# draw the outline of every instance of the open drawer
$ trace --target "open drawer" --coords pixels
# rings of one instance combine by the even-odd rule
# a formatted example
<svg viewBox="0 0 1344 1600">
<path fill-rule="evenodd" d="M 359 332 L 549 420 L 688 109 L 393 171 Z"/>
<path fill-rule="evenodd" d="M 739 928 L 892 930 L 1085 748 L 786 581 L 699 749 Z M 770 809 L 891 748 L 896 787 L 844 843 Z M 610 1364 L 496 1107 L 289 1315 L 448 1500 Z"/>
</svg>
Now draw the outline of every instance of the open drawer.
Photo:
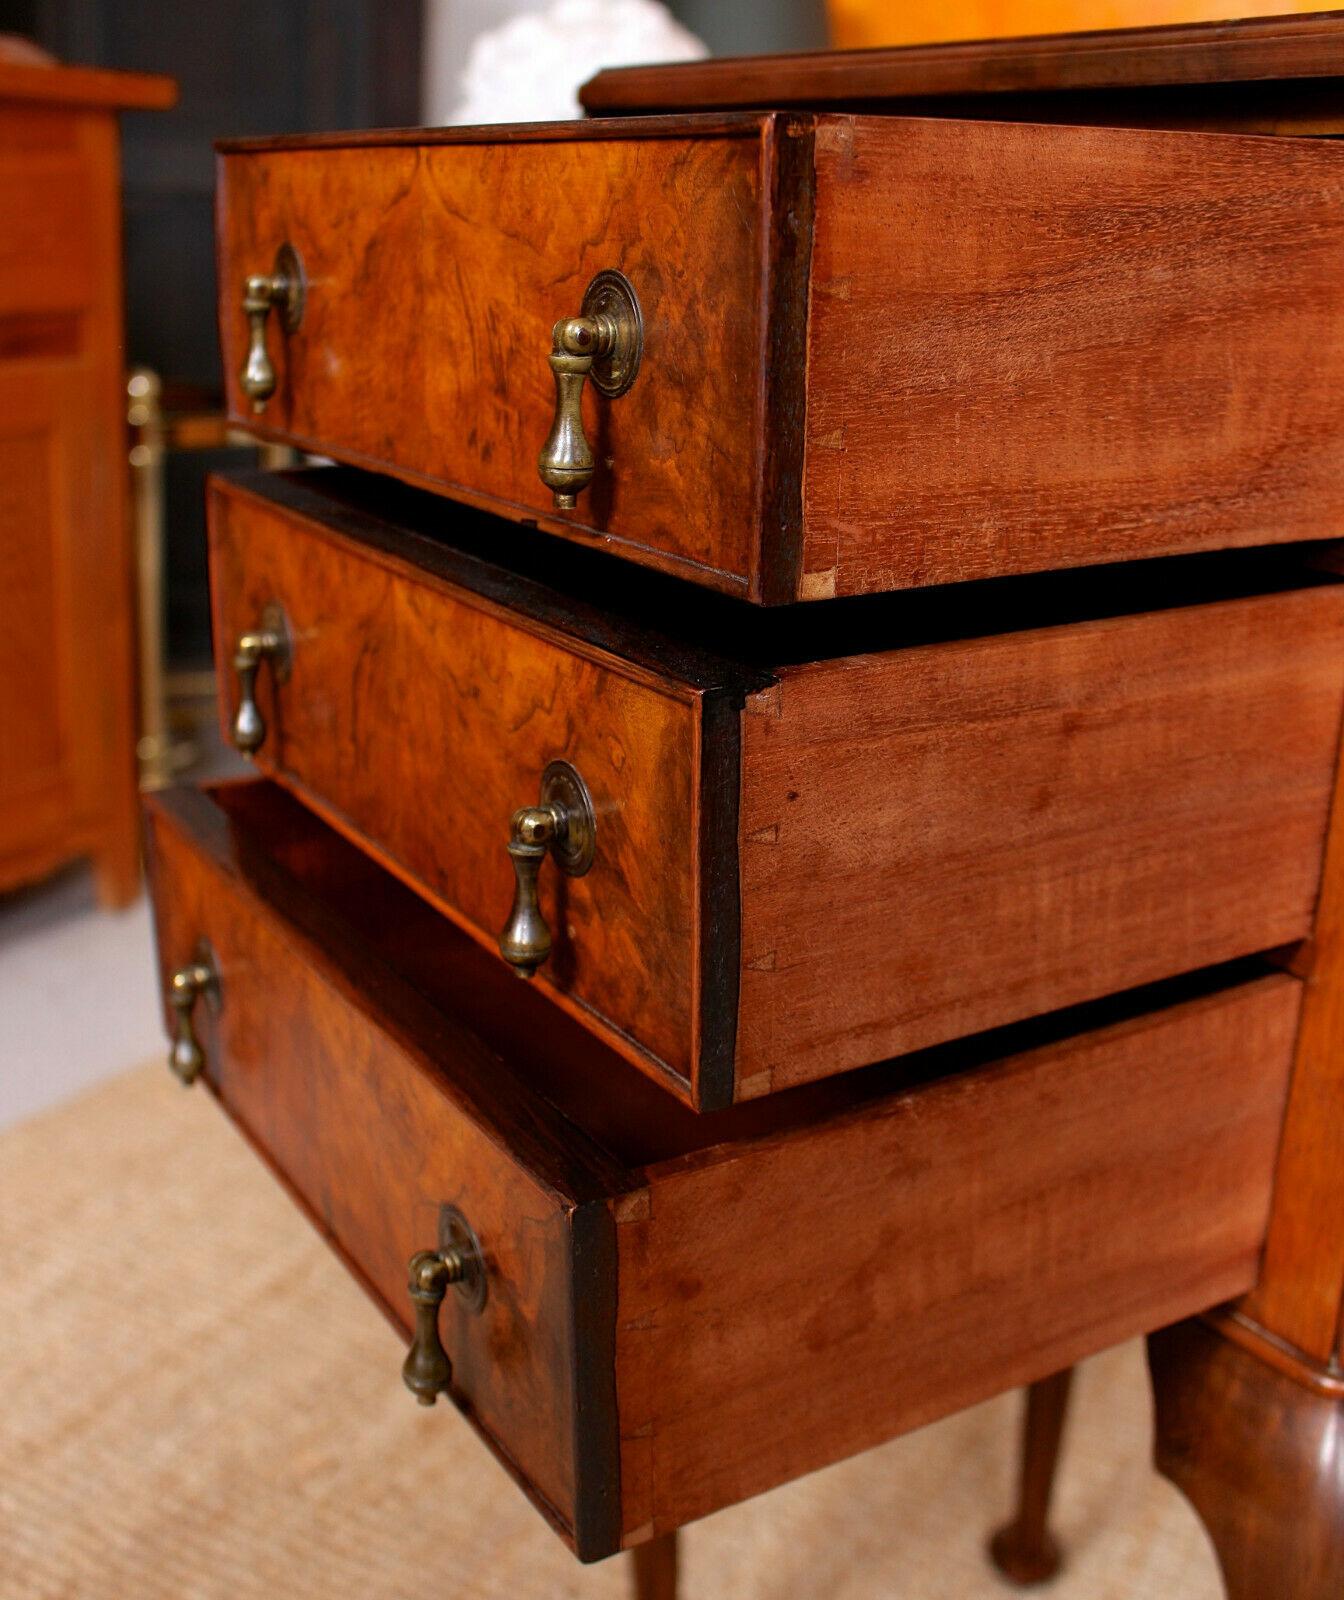
<svg viewBox="0 0 1344 1600">
<path fill-rule="evenodd" d="M 1263 1237 L 1301 985 L 1289 975 L 1226 969 L 1196 988 L 1165 989 L 698 1117 L 634 1072 L 286 794 L 264 782 L 158 795 L 147 801 L 150 867 L 165 988 L 181 972 L 170 1017 L 184 1074 L 198 1070 L 335 1249 L 399 1326 L 408 1327 L 407 1258 L 455 1241 L 476 1252 L 461 1294 L 449 1288 L 437 1323 L 452 1364 L 451 1395 L 582 1558 L 598 1558 L 1250 1288 Z"/>
<path fill-rule="evenodd" d="M 875 116 L 743 113 L 253 140 L 222 144 L 218 193 L 220 327 L 230 415 L 263 436 L 372 468 L 734 594 L 769 603 L 853 594 L 1190 551 L 1319 537 L 1344 522 L 1344 418 L 1336 401 L 1344 375 L 1344 151 L 1331 141 Z M 605 274 L 623 274 L 638 303 L 641 351 L 637 371 L 623 342 Z M 539 472 L 543 452 L 572 503 L 561 510 Z M 553 333 L 589 307 L 585 329 Z M 554 371 L 567 395 L 561 434 Z"/>
<path fill-rule="evenodd" d="M 511 818 L 538 803 L 557 762 L 576 774 L 586 796 L 590 858 L 574 863 L 553 849 L 535 870 L 534 937 L 509 949 L 553 999 L 688 1102 L 707 1110 L 1307 937 L 1311 928 L 1344 692 L 1344 585 L 1316 581 L 1287 553 L 1144 566 L 1136 572 L 1025 580 L 787 610 L 752 608 L 574 550 L 546 548 L 496 519 L 359 474 L 333 470 L 214 482 L 209 513 L 214 626 L 226 726 L 272 774 L 491 949 L 512 920 Z M 235 672 L 239 642 L 260 637 L 273 616 L 284 650 Z"/>
</svg>

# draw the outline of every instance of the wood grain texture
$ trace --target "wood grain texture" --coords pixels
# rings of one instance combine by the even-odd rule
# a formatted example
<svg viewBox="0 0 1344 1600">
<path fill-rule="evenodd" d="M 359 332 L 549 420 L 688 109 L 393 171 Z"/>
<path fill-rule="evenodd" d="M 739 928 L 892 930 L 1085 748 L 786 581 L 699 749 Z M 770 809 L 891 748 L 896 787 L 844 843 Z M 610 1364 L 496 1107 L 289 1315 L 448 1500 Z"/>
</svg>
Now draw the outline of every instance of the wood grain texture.
<svg viewBox="0 0 1344 1600">
<path fill-rule="evenodd" d="M 584 1557 L 652 1539 L 688 1519 L 1242 1289 L 1254 1279 L 1301 985 L 1287 974 L 1222 979 L 1194 997 L 1080 1032 L 1082 1017 L 1021 1041 L 931 1057 L 905 1073 L 877 1069 L 705 1117 L 675 1106 L 561 1013 L 537 1026 L 549 1004 L 489 963 L 470 940 L 296 802 L 266 782 L 169 793 L 148 803 L 162 976 L 209 938 L 220 966 L 221 1009 L 198 1008 L 211 1083 L 353 1271 L 404 1328 L 402 1269 L 445 1198 L 457 1202 L 479 1230 L 493 1277 L 486 1315 L 446 1314 L 445 1336 L 460 1373 L 457 1399 Z M 632 1083 L 663 1104 L 665 1117 L 627 1092 Z"/>
<path fill-rule="evenodd" d="M 572 761 L 589 786 L 598 820 L 597 856 L 589 874 L 568 879 L 548 861 L 540 877 L 540 900 L 557 948 L 535 981 L 657 1074 L 674 1076 L 686 1094 L 695 1075 L 698 1016 L 697 932 L 699 696 L 689 685 L 648 672 L 482 599 L 388 555 L 353 543 L 216 479 L 210 493 L 214 628 L 226 728 L 237 700 L 230 661 L 234 642 L 275 598 L 285 606 L 295 638 L 292 677 L 277 693 L 268 669 L 262 671 L 258 696 L 270 728 L 256 765 L 285 782 L 492 948 L 508 914 L 514 882 L 505 847 L 512 812 L 537 802 L 542 771 L 553 758 Z"/>
<path fill-rule="evenodd" d="M 645 1075 L 631 1070 L 618 1055 L 533 985 L 521 984 L 490 949 L 482 946 L 283 788 L 265 779 L 212 785 L 205 793 L 211 805 L 224 814 L 230 832 L 316 907 L 314 928 L 327 944 L 333 927 L 355 928 L 380 964 L 391 969 L 425 1001 L 489 1043 L 531 1090 L 584 1130 L 625 1168 L 636 1169 L 712 1146 L 778 1135 L 854 1109 L 901 1086 L 955 1070 L 971 1070 L 999 1057 L 1117 1020 L 1112 1003 L 978 1039 L 970 1048 L 959 1044 L 907 1061 L 844 1073 L 784 1094 L 759 1098 L 715 1112 L 692 1111 Z M 1189 999 L 1188 985 L 1180 982 L 1124 1001 L 1123 1016 Z M 1263 964 L 1251 963 L 1230 978 L 1224 968 L 1207 980 L 1217 987 L 1264 972 Z M 292 919 L 293 887 L 283 900 Z M 180 808 L 188 798 L 179 791 L 172 802 Z"/>
<path fill-rule="evenodd" d="M 1275 1188 L 1275 1200 L 1260 1282 L 1246 1304 L 1247 1313 L 1316 1362 L 1344 1361 L 1344 1087 L 1344 807 L 1344 786 L 1336 784 L 1312 944 L 1303 968 L 1306 981 L 1293 1080 Z"/>
<path fill-rule="evenodd" d="M 736 593 L 757 581 L 752 559 L 761 492 L 759 371 L 765 323 L 759 284 L 768 235 L 762 172 L 766 120 L 748 118 L 725 133 L 656 137 L 644 126 L 606 137 L 471 141 L 238 153 L 221 158 L 218 217 L 221 337 L 230 413 L 251 429 L 406 478 Z M 550 426 L 555 392 L 547 362 L 555 320 L 578 314 L 588 280 L 607 267 L 626 272 L 641 299 L 645 341 L 642 374 L 626 396 L 607 402 L 586 385 L 585 418 L 600 466 L 574 517 L 557 517 L 536 468 Z M 277 245 L 286 238 L 300 251 L 311 285 L 301 330 L 286 339 L 270 331 L 279 389 L 258 418 L 238 390 L 247 332 L 240 292 L 246 274 L 269 270 Z"/>
<path fill-rule="evenodd" d="M 306 930 L 287 912 L 303 898 L 290 882 L 253 857 L 210 800 L 187 792 L 147 802 L 161 979 L 209 939 L 219 973 L 221 1006 L 196 1008 L 211 1083 L 229 1114 L 270 1162 L 328 1240 L 401 1329 L 410 1329 L 405 1265 L 414 1250 L 436 1247 L 439 1206 L 458 1204 L 478 1235 L 488 1265 L 489 1297 L 478 1315 L 449 1293 L 439 1321 L 454 1367 L 454 1398 L 566 1538 L 578 1545 L 612 1536 L 581 1525 L 580 1495 L 578 1445 L 574 1235 L 583 1205 L 613 1187 L 609 1164 L 538 1100 L 520 1095 L 506 1067 L 472 1034 L 422 1003 L 366 950 L 346 951 L 340 922 L 309 916 Z M 395 1384 L 397 1359 L 389 1349 L 388 1379 Z M 607 1458 L 599 1470 L 609 1482 L 615 1463 Z"/>
<path fill-rule="evenodd" d="M 1254 1280 L 1265 1224 L 1300 990 L 1295 979 L 1278 976 L 907 1093 L 790 1136 L 690 1157 L 647 1172 L 648 1195 L 617 1206 L 620 1300 L 616 1345 L 626 1538 L 656 1534 L 1008 1388 L 1044 1376 L 1099 1348 L 1223 1299 Z"/>
<path fill-rule="evenodd" d="M 716 600 L 726 614 L 676 621 L 664 579 L 603 589 L 600 626 L 574 597 L 470 550 L 374 519 L 323 472 L 215 486 L 211 493 L 215 632 L 227 725 L 234 709 L 233 642 L 277 598 L 296 632 L 292 677 L 279 689 L 263 667 L 258 695 L 270 729 L 257 761 L 493 951 L 513 890 L 504 844 L 511 811 L 532 799 L 547 761 L 571 758 L 587 778 L 600 814 L 597 865 L 579 880 L 542 870 L 543 906 L 559 940 L 537 984 L 625 1056 L 701 1111 L 1306 937 L 1311 927 L 1344 689 L 1344 587 L 1332 585 L 887 650 L 915 622 L 898 596 L 892 616 L 809 636 L 821 659 L 771 670 L 760 665 L 806 637 L 801 622 Z M 753 663 L 710 656 L 697 641 L 702 632 L 741 645 Z M 981 616 L 951 595 L 933 634 Z M 468 545 L 497 524 L 459 512 Z M 1001 601 L 1031 614 L 1020 592 Z"/>
<path fill-rule="evenodd" d="M 1229 1339 L 1222 1328 L 1199 1319 L 1154 1333 L 1148 1346 L 1155 1401 L 1155 1465 L 1185 1494 L 1203 1522 L 1218 1557 L 1229 1600 L 1335 1600 L 1344 1589 L 1344 1463 L 1338 1442 L 1344 1425 L 1344 1394 L 1296 1381 L 1258 1357 L 1248 1345 Z"/>
<path fill-rule="evenodd" d="M 1318 143 L 1104 129 L 986 125 L 931 120 L 822 117 L 816 133 L 816 210 L 810 318 L 803 594 L 846 594 L 1186 551 L 1318 537 L 1344 518 L 1338 423 L 1323 372 L 1344 354 L 1339 336 L 1344 235 L 1336 202 L 1344 152 Z"/>
<path fill-rule="evenodd" d="M 0 67 L 0 291 L 0 721 L 6 753 L 0 780 L 0 891 L 82 856 L 92 857 L 100 899 L 109 906 L 124 905 L 139 888 L 139 844 L 135 805 L 135 675 L 133 649 L 132 555 L 126 517 L 118 139 L 111 112 L 13 102 L 7 95 L 15 75 L 50 75 L 55 99 L 64 69 Z"/>
<path fill-rule="evenodd" d="M 1276 17 L 870 49 L 782 54 L 666 65 L 606 68 L 580 88 L 580 101 L 593 116 L 765 105 L 863 105 L 896 110 L 912 99 L 983 96 L 989 100 L 1026 93 L 1180 86 L 1344 77 L 1344 17 L 1335 13 Z"/>
<path fill-rule="evenodd" d="M 778 688 L 752 696 L 744 719 L 741 842 L 743 961 L 737 1061 L 739 1093 L 759 1093 L 1303 937 L 1311 933 L 1344 691 L 1344 591 L 1333 586 L 782 668 Z"/>
<path fill-rule="evenodd" d="M 233 415 L 266 435 L 373 467 L 718 589 L 771 603 L 1318 536 L 1344 517 L 1332 370 L 1343 361 L 1344 231 L 1337 204 L 1344 152 L 1327 144 L 1151 131 L 823 114 L 631 120 L 564 126 L 371 135 L 226 147 L 219 191 L 221 330 Z M 589 409 L 600 469 L 576 519 L 555 518 L 534 467 L 554 401 L 545 361 L 553 319 L 576 308 L 591 273 L 614 264 L 630 274 L 645 306 L 645 363 L 630 395 Z M 312 284 L 301 329 L 284 339 L 273 329 L 281 386 L 258 420 L 236 390 L 246 331 L 238 287 L 287 237 L 301 250 Z"/>
</svg>

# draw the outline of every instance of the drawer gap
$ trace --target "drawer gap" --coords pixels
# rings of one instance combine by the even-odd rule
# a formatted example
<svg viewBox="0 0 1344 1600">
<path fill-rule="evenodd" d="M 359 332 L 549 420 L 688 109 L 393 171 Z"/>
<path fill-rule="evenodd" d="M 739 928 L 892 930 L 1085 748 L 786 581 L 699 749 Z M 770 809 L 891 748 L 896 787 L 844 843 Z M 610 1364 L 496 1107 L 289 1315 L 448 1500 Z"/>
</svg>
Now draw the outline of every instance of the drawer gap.
<svg viewBox="0 0 1344 1600">
<path fill-rule="evenodd" d="M 743 694 L 770 684 L 776 667 L 837 659 L 862 653 L 1023 631 L 1333 584 L 1341 580 L 1325 567 L 1339 542 L 1327 540 L 1168 557 L 771 607 L 703 590 L 686 580 L 630 566 L 601 553 L 569 547 L 470 507 L 370 474 L 337 466 L 274 474 L 245 470 L 220 475 L 229 482 L 382 553 L 653 670 L 673 674 L 696 686 Z"/>
<path fill-rule="evenodd" d="M 320 910 L 321 921 L 343 923 L 347 939 L 370 944 L 370 956 L 387 964 L 438 1009 L 461 1018 L 538 1092 L 620 1164 L 631 1169 L 712 1148 L 786 1133 L 852 1111 L 887 1095 L 975 1071 L 997 1060 L 1235 987 L 1282 968 L 1284 951 L 1241 958 L 912 1053 L 713 1112 L 696 1113 L 635 1071 L 532 988 L 519 982 L 499 961 L 279 787 L 262 779 L 212 785 L 205 791 L 247 837 L 263 843 L 266 854 Z"/>
</svg>

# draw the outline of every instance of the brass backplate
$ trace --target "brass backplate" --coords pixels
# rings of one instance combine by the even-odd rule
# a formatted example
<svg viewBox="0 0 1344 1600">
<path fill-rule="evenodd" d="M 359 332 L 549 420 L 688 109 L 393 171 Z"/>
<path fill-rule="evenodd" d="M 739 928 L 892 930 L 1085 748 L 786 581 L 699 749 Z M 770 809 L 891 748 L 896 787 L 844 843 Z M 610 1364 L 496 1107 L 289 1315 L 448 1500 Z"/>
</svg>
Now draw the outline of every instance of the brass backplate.
<svg viewBox="0 0 1344 1600">
<path fill-rule="evenodd" d="M 279 647 L 269 654 L 269 662 L 275 682 L 282 684 L 288 681 L 291 672 L 293 651 L 293 635 L 286 612 L 279 601 L 270 601 L 263 609 L 259 622 L 259 631 L 273 634 L 280 642 Z"/>
<path fill-rule="evenodd" d="M 218 1015 L 222 1004 L 222 994 L 217 957 L 209 940 L 202 936 L 197 941 L 193 949 L 192 958 L 193 963 L 205 967 L 211 975 L 201 992 L 208 1009 L 212 1015 Z"/>
<path fill-rule="evenodd" d="M 306 276 L 302 261 L 296 249 L 287 241 L 277 249 L 273 270 L 276 279 L 285 281 L 288 285 L 287 291 L 278 309 L 282 326 L 286 333 L 295 333 L 301 324 L 306 296 Z"/>
<path fill-rule="evenodd" d="M 542 775 L 540 802 L 543 807 L 556 806 L 565 818 L 564 832 L 551 843 L 551 851 L 558 865 L 569 876 L 582 876 L 591 868 L 594 859 L 596 844 L 596 817 L 587 787 L 577 770 L 568 761 L 558 760 L 548 764 Z"/>
<path fill-rule="evenodd" d="M 451 1286 L 457 1295 L 473 1312 L 479 1313 L 484 1307 L 487 1294 L 487 1279 L 484 1256 L 474 1231 L 462 1213 L 452 1205 L 440 1205 L 438 1238 L 440 1253 L 456 1250 L 468 1265 L 469 1270 Z"/>
<path fill-rule="evenodd" d="M 582 300 L 581 315 L 605 319 L 611 327 L 614 335 L 611 350 L 594 358 L 590 379 L 601 393 L 612 398 L 625 394 L 634 383 L 641 362 L 643 337 L 642 316 L 635 290 L 629 280 L 618 270 L 610 269 L 599 272 L 589 283 Z"/>
</svg>

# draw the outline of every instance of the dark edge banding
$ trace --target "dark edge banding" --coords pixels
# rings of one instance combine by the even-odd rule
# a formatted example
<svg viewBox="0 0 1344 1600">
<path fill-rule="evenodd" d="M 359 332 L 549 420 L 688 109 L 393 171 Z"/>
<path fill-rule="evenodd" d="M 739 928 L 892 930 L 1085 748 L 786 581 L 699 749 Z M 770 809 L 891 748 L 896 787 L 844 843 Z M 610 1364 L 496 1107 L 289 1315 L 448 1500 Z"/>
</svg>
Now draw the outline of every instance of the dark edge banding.
<svg viewBox="0 0 1344 1600">
<path fill-rule="evenodd" d="M 621 1543 L 620 1440 L 617 1402 L 615 1337 L 618 1263 L 615 1222 L 608 1203 L 592 1201 L 577 1206 L 570 1215 L 571 1249 L 570 1306 L 574 1476 L 573 1538 L 576 1557 L 583 1562 L 597 1561 L 617 1552 Z"/>
<path fill-rule="evenodd" d="M 773 158 L 770 203 L 764 427 L 759 469 L 763 475 L 758 555 L 761 603 L 782 605 L 798 599 L 802 570 L 803 524 L 802 490 L 806 416 L 808 316 L 815 202 L 814 121 L 811 117 L 778 117 L 772 131 Z"/>
<path fill-rule="evenodd" d="M 768 112 L 754 109 L 642 115 L 618 118 L 411 127 L 220 138 L 213 144 L 217 154 L 246 156 L 291 151 L 475 144 L 504 145 L 724 137 L 754 137 Z"/>
<path fill-rule="evenodd" d="M 699 798 L 700 1052 L 693 1084 L 694 1102 L 699 1112 L 717 1111 L 732 1105 L 735 1095 L 735 1067 L 740 968 L 740 899 L 738 838 L 741 744 L 741 700 L 722 694 L 706 694 L 702 702 L 700 794 Z"/>
</svg>

